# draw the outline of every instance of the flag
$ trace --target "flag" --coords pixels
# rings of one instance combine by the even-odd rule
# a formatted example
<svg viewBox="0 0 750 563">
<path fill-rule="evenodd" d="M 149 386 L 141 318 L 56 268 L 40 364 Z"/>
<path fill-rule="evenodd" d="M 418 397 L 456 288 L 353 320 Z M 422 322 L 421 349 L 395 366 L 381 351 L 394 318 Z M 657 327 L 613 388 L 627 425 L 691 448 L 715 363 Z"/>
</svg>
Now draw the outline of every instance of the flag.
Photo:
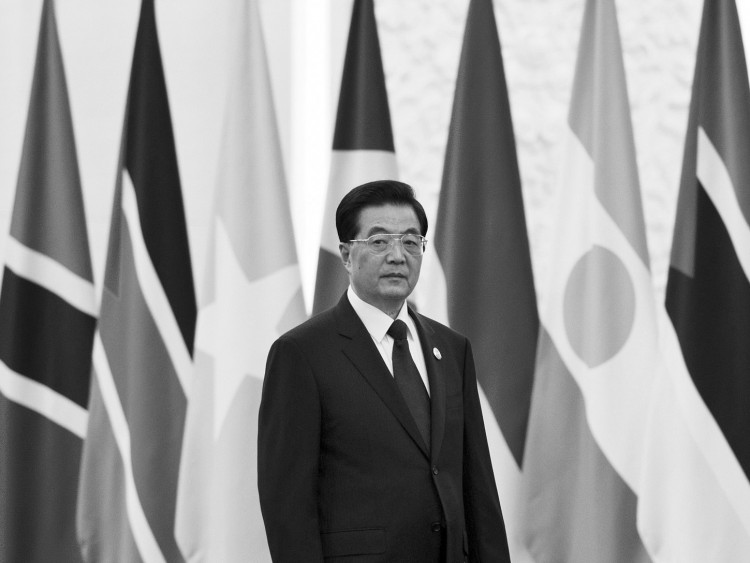
<svg viewBox="0 0 750 563">
<path fill-rule="evenodd" d="M 750 561 L 750 443 L 746 434 L 750 425 L 750 237 L 750 161 L 746 158 L 750 145 L 750 89 L 738 15 L 734 0 L 706 0 L 702 17 L 666 295 L 666 310 L 661 325 L 667 377 L 662 378 L 653 402 L 639 522 L 644 538 L 658 561 Z"/>
<path fill-rule="evenodd" d="M 0 561 L 42 562 L 56 560 L 81 561 L 75 530 L 75 513 L 81 452 L 86 432 L 91 353 L 95 327 L 96 303 L 82 195 L 66 81 L 52 0 L 44 1 L 29 110 L 0 296 Z"/>
<path fill-rule="evenodd" d="M 348 285 L 348 277 L 342 265 L 338 247 L 339 242 L 335 227 L 335 211 L 341 199 L 354 187 L 366 182 L 381 179 L 397 179 L 397 168 L 388 102 L 373 4 L 373 0 L 354 0 L 351 23 L 346 52 L 335 126 L 328 192 L 323 215 L 323 229 L 318 261 L 312 313 L 316 314 L 336 304 Z"/>
<path fill-rule="evenodd" d="M 434 236 L 435 253 L 426 253 L 417 299 L 420 310 L 468 336 L 472 343 L 483 404 L 485 423 L 513 560 L 527 557 L 519 540 L 517 494 L 524 451 L 539 324 L 517 155 L 499 39 L 491 0 L 472 0 L 469 7 L 459 67 Z"/>
<path fill-rule="evenodd" d="M 206 285 L 199 312 L 195 348 L 195 372 L 189 401 L 180 475 L 176 534 L 186 561 L 270 561 L 257 491 L 257 423 L 266 357 L 273 340 L 306 318 L 291 216 L 257 0 L 239 3 L 231 54 L 234 67 L 225 125 L 206 275 Z"/>
<path fill-rule="evenodd" d="M 551 249 L 550 280 L 540 307 L 541 328 L 524 463 L 524 528 L 527 545 L 534 561 L 600 562 L 634 562 L 650 560 L 637 529 L 636 512 L 650 393 L 659 368 L 657 321 L 623 60 L 614 0 L 586 0 L 566 132 L 566 149 L 557 205 L 558 222 Z"/>
<path fill-rule="evenodd" d="M 83 449 L 77 528 L 86 561 L 178 561 L 182 559 L 174 535 L 175 510 L 179 464 L 192 358 L 196 308 L 190 257 L 174 140 L 157 34 L 153 0 L 142 1 L 128 94 L 122 145 L 115 192 L 99 324 L 94 343 L 88 434 Z"/>
</svg>

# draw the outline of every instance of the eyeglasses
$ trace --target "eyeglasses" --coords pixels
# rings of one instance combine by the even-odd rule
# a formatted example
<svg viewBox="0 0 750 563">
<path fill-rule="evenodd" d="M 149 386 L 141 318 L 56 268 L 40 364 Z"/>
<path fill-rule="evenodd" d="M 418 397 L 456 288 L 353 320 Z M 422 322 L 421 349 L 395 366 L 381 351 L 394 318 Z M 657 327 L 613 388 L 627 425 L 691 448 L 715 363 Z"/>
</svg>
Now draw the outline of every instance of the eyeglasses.
<svg viewBox="0 0 750 563">
<path fill-rule="evenodd" d="M 427 240 L 423 236 L 415 234 L 402 234 L 381 233 L 370 236 L 366 239 L 356 239 L 347 241 L 350 243 L 365 243 L 369 251 L 375 255 L 380 255 L 384 254 L 393 246 L 396 241 L 400 241 L 402 248 L 411 255 L 416 256 L 421 256 L 424 252 Z"/>
</svg>

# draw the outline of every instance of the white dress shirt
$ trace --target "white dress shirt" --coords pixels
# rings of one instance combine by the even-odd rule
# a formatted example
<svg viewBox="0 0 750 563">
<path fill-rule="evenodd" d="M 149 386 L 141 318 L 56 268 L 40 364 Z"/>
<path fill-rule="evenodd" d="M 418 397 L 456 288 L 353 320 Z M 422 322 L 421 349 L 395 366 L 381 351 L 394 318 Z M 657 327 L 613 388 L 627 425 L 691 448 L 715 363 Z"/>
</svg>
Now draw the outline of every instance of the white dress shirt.
<svg viewBox="0 0 750 563">
<path fill-rule="evenodd" d="M 393 374 L 392 355 L 394 340 L 387 332 L 394 320 L 382 311 L 359 298 L 350 286 L 347 291 L 347 296 L 354 310 L 366 327 L 391 374 Z M 425 360 L 418 334 L 414 322 L 408 313 L 408 309 L 405 302 L 396 318 L 405 322 L 407 329 L 407 341 L 410 353 L 429 395 L 430 389 Z"/>
</svg>

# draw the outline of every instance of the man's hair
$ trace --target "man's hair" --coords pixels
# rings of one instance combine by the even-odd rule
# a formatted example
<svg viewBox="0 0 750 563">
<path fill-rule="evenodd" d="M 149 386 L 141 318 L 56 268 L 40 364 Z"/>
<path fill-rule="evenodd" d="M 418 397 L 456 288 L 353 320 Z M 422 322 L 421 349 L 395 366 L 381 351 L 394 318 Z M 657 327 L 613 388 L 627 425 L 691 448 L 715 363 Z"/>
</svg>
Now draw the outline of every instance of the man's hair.
<svg viewBox="0 0 750 563">
<path fill-rule="evenodd" d="M 338 206 L 336 213 L 336 227 L 340 242 L 346 242 L 355 238 L 359 228 L 359 220 L 361 212 L 364 208 L 381 206 L 390 204 L 400 206 L 411 206 L 415 213 L 420 224 L 421 235 L 426 236 L 428 228 L 428 221 L 423 207 L 416 198 L 413 188 L 408 184 L 393 180 L 377 180 L 357 186 L 344 196 Z"/>
</svg>

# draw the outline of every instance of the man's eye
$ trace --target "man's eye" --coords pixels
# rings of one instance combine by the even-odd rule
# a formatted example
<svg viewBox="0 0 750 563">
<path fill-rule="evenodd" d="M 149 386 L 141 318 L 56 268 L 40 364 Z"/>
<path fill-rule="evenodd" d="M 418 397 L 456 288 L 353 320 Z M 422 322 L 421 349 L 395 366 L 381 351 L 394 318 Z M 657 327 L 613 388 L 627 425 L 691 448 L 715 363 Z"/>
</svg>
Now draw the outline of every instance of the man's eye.
<svg viewBox="0 0 750 563">
<path fill-rule="evenodd" d="M 384 248 L 388 246 L 388 239 L 384 237 L 376 237 L 370 239 L 370 245 L 375 248 L 377 249 L 382 248 Z"/>
</svg>

